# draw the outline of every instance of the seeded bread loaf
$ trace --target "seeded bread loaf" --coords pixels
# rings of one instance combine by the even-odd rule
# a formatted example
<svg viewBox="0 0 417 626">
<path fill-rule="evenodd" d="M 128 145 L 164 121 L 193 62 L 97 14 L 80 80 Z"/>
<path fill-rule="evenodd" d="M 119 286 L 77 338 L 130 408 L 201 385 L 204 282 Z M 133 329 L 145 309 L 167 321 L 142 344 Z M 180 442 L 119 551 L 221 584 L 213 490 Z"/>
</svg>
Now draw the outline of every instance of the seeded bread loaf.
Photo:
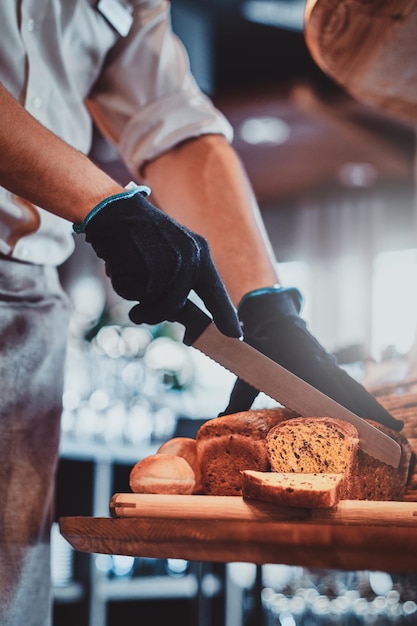
<svg viewBox="0 0 417 626">
<path fill-rule="evenodd" d="M 267 437 L 268 454 L 272 470 L 276 472 L 319 473 L 337 472 L 346 474 L 342 494 L 343 499 L 370 500 L 401 500 L 405 492 L 412 453 L 410 445 L 402 435 L 370 420 L 368 421 L 398 442 L 402 450 L 401 460 L 398 468 L 394 468 L 369 455 L 359 447 L 358 434 L 354 426 L 345 421 L 325 417 L 321 418 L 298 418 L 283 422 L 270 430 Z"/>
<path fill-rule="evenodd" d="M 271 428 L 282 421 L 298 415 L 287 408 L 251 410 L 215 418 L 204 423 L 196 433 L 197 455 L 200 467 L 201 477 L 204 493 L 208 495 L 240 495 L 242 487 L 241 470 L 251 469 L 261 471 L 266 471 L 270 469 L 266 444 L 266 436 Z"/>
<path fill-rule="evenodd" d="M 345 479 L 344 474 L 332 473 L 290 473 L 260 472 L 246 469 L 242 474 L 242 494 L 244 498 L 258 499 L 280 505 L 311 508 L 328 508 L 337 504 L 341 496 Z"/>
<path fill-rule="evenodd" d="M 267 444 L 268 456 L 272 471 L 283 473 L 334 473 L 343 474 L 345 478 L 341 493 L 342 497 L 347 497 L 348 487 L 353 467 L 356 462 L 359 446 L 358 430 L 351 424 L 339 419 L 323 417 L 311 417 L 309 418 L 296 418 L 285 421 L 272 428 L 267 434 Z"/>
</svg>

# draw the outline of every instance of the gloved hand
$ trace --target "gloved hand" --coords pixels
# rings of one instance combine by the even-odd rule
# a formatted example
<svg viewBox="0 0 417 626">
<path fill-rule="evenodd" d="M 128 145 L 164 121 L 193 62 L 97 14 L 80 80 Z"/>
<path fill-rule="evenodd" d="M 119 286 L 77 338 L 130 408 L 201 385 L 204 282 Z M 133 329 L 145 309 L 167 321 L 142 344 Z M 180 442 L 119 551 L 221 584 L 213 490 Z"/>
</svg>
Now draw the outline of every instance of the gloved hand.
<svg viewBox="0 0 417 626">
<path fill-rule="evenodd" d="M 241 336 L 241 328 L 234 308 L 214 265 L 206 240 L 178 223 L 150 203 L 145 197 L 150 190 L 146 187 L 138 187 L 105 199 L 90 212 L 81 224 L 73 226 L 75 233 L 85 233 L 86 239 L 93 247 L 97 255 L 105 261 L 105 268 L 114 289 L 123 298 L 140 302 L 128 314 L 134 323 L 158 324 L 164 321 L 175 321 L 178 312 L 184 304 L 190 291 L 194 290 L 207 307 L 220 331 L 227 335 L 235 337 Z"/>
<path fill-rule="evenodd" d="M 248 293 L 242 300 L 238 307 L 238 314 L 242 323 L 245 341 L 264 354 L 359 416 L 365 418 L 372 419 L 388 427 L 400 431 L 404 423 L 394 419 L 363 386 L 350 377 L 343 369 L 338 366 L 334 357 L 326 352 L 316 339 L 310 334 L 305 323 L 299 316 L 302 300 L 299 291 L 293 288 L 270 288 Z M 243 381 L 237 380 L 231 394 L 229 404 L 223 414 L 229 414 L 249 409 L 259 392 Z"/>
</svg>

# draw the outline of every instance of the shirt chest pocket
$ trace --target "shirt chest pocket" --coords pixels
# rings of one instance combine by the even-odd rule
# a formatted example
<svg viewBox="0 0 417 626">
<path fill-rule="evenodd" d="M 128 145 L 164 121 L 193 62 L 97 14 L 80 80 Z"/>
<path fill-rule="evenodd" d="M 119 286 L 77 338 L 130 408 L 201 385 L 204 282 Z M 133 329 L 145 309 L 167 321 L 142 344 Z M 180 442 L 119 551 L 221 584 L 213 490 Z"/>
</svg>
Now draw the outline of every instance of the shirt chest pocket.
<svg viewBox="0 0 417 626">
<path fill-rule="evenodd" d="M 73 80 L 83 92 L 84 98 L 88 95 L 100 72 L 107 54 L 120 38 L 120 35 L 107 19 L 97 8 L 97 0 L 77 0 L 75 9 L 71 19 L 65 30 L 63 41 L 64 56 L 68 60 L 67 69 Z"/>
</svg>

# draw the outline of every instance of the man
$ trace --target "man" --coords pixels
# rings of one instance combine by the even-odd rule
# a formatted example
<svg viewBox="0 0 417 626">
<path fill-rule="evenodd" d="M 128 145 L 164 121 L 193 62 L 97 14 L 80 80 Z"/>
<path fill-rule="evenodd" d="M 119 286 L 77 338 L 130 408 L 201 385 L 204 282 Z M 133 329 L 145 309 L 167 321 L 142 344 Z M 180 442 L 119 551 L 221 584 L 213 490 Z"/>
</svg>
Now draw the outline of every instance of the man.
<svg viewBox="0 0 417 626">
<path fill-rule="evenodd" d="M 1 33 L 0 42 L 0 276 L 0 360 L 2 389 L 0 401 L 0 620 L 1 626 L 43 626 L 50 623 L 49 528 L 58 447 L 67 310 L 66 299 L 58 282 L 56 269 L 73 251 L 73 225 L 103 260 L 116 293 L 134 302 L 130 315 L 135 323 L 175 320 L 191 288 L 201 297 L 222 333 L 238 337 L 242 327 L 245 339 L 356 412 L 400 428 L 364 389 L 344 374 L 309 333 L 298 314 L 301 305 L 298 290 L 280 288 L 273 256 L 249 182 L 230 144 L 231 127 L 201 92 L 190 74 L 184 50 L 171 31 L 168 5 L 162 0 L 14 0 L 0 4 Z M 117 149 L 139 187 L 126 191 L 83 156 L 90 150 L 92 119 Z M 257 392 L 238 380 L 226 412 L 249 408 Z"/>
</svg>

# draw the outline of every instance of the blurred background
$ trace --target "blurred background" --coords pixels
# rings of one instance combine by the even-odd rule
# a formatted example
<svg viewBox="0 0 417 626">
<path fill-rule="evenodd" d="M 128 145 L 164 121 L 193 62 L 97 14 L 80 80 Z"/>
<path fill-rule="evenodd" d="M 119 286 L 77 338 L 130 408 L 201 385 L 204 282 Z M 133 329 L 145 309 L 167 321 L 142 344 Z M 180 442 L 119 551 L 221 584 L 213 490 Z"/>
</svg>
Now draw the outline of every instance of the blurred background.
<svg viewBox="0 0 417 626">
<path fill-rule="evenodd" d="M 416 365 L 417 277 L 417 210 L 415 196 L 415 126 L 354 100 L 316 66 L 306 46 L 303 33 L 304 2 L 297 0 L 172 0 L 173 27 L 186 46 L 196 80 L 235 127 L 234 145 L 249 173 L 275 253 L 283 284 L 298 286 L 306 299 L 301 313 L 320 342 L 337 356 L 340 364 L 370 389 L 413 376 Z M 62 281 L 73 303 L 62 427 L 61 457 L 58 476 L 56 521 L 63 515 L 107 516 L 109 499 L 115 491 L 127 491 L 131 466 L 174 435 L 193 436 L 201 423 L 225 408 L 234 377 L 202 355 L 181 344 L 182 330 L 174 324 L 136 328 L 128 323 L 128 306 L 111 291 L 101 263 L 79 238 L 74 256 L 60 269 Z M 126 617 L 133 623 L 162 625 L 168 618 L 183 626 L 214 626 L 322 624 L 416 623 L 412 579 L 390 573 L 316 572 L 282 566 L 263 568 L 243 564 L 221 565 L 73 553 L 54 525 L 53 568 L 55 591 L 54 625 L 117 626 Z M 96 132 L 91 157 L 123 185 L 131 180 L 112 147 Z M 260 395 L 256 402 L 265 407 L 270 400 Z"/>
</svg>

